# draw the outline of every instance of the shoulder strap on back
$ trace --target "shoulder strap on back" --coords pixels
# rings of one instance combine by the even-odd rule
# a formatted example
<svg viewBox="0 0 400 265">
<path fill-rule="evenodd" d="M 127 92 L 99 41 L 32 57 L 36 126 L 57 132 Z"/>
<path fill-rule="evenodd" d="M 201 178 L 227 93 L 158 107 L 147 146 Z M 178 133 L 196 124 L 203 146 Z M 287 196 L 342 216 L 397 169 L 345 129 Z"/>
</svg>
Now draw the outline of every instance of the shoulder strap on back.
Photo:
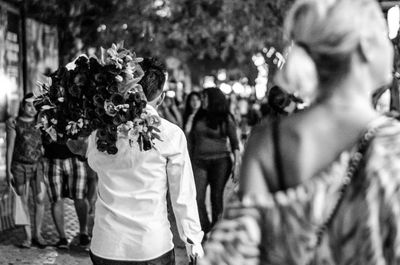
<svg viewBox="0 0 400 265">
<path fill-rule="evenodd" d="M 273 121 L 272 126 L 272 131 L 274 155 L 275 168 L 276 170 L 278 183 L 279 185 L 279 190 L 285 190 L 286 186 L 283 169 L 282 156 L 280 148 L 280 144 L 279 125 L 279 118 L 278 118 Z"/>
</svg>

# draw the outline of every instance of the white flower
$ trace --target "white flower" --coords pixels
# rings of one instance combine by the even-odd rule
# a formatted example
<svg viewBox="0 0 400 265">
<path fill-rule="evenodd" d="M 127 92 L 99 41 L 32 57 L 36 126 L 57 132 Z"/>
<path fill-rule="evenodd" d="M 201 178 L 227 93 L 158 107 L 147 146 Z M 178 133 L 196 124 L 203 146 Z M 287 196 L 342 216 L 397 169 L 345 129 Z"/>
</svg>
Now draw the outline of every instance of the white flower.
<svg viewBox="0 0 400 265">
<path fill-rule="evenodd" d="M 68 71 L 73 70 L 77 67 L 76 66 L 75 62 L 71 62 L 69 63 L 64 67 L 66 67 Z"/>
<path fill-rule="evenodd" d="M 54 118 L 53 118 L 49 121 L 53 124 L 55 125 L 59 122 Z"/>
<path fill-rule="evenodd" d="M 42 127 L 45 129 L 46 129 L 50 126 L 49 125 L 48 117 L 44 115 L 42 116 L 40 116 L 39 121 L 41 122 L 38 122 L 39 128 Z"/>
<path fill-rule="evenodd" d="M 41 107 L 42 112 L 44 110 L 46 110 L 53 109 L 54 107 L 55 106 L 45 105 Z"/>
<path fill-rule="evenodd" d="M 132 129 L 134 125 L 135 124 L 131 121 L 127 121 L 126 123 L 126 127 L 127 126 Z"/>
<path fill-rule="evenodd" d="M 138 118 L 135 118 L 133 121 L 134 126 L 136 126 L 142 122 L 142 119 Z"/>
<path fill-rule="evenodd" d="M 104 108 L 107 115 L 114 117 L 117 113 L 117 109 L 116 111 L 115 106 L 110 100 L 105 100 L 104 104 Z"/>
<path fill-rule="evenodd" d="M 129 104 L 121 104 L 116 106 L 115 107 L 115 108 L 117 111 L 122 110 L 125 112 L 127 112 L 129 108 Z"/>
<path fill-rule="evenodd" d="M 83 120 L 84 119 L 80 118 L 77 123 L 78 127 L 81 128 L 83 127 L 84 123 L 83 124 Z"/>
<path fill-rule="evenodd" d="M 54 127 L 51 126 L 45 130 L 48 134 L 52 140 L 52 141 L 56 141 L 57 139 L 57 133 Z"/>
<path fill-rule="evenodd" d="M 131 128 L 129 128 L 126 124 L 122 124 L 117 127 L 117 130 L 120 137 L 128 137 L 129 135 L 129 131 L 130 133 Z"/>
<path fill-rule="evenodd" d="M 79 55 L 74 61 L 73 61 L 69 63 L 64 67 L 68 68 L 66 69 L 70 71 L 70 70 L 74 70 L 76 68 L 76 64 L 75 63 L 78 58 L 83 57 L 84 57 L 88 59 L 88 56 L 84 54 Z"/>
</svg>

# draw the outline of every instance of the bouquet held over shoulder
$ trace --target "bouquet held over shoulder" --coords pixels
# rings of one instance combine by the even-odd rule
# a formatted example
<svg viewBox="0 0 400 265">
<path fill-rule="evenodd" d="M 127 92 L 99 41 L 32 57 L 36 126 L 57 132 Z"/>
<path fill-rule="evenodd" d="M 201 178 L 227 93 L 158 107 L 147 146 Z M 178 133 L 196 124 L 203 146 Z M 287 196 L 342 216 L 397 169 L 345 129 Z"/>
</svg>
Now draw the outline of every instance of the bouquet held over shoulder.
<svg viewBox="0 0 400 265">
<path fill-rule="evenodd" d="M 94 57 L 90 58 L 84 55 L 79 56 L 76 60 L 65 67 L 61 67 L 55 72 L 50 75 L 49 83 L 40 85 L 43 92 L 35 101 L 35 105 L 39 112 L 38 126 L 45 134 L 49 141 L 58 142 L 65 142 L 69 139 L 77 139 L 81 137 L 88 137 L 92 132 L 97 130 L 97 150 L 111 154 L 115 154 L 119 151 L 116 146 L 117 139 L 121 136 L 128 137 L 131 144 L 139 144 L 141 150 L 145 151 L 154 147 L 154 139 L 160 139 L 158 134 L 159 118 L 146 112 L 147 101 L 139 82 L 144 73 L 139 64 L 142 59 L 137 57 L 133 52 L 123 48 L 122 44 L 114 45 L 106 50 L 102 48 L 100 60 Z"/>
</svg>

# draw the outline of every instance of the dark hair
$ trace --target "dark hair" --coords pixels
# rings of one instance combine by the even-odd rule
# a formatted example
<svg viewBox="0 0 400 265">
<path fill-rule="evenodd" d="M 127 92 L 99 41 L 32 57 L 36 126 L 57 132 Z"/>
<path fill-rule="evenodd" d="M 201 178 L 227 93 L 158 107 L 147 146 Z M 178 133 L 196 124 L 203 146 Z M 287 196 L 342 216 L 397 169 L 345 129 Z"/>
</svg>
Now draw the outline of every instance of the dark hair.
<svg viewBox="0 0 400 265">
<path fill-rule="evenodd" d="M 198 112 L 193 123 L 193 127 L 199 119 L 205 119 L 206 124 L 209 128 L 216 129 L 221 128 L 221 135 L 226 135 L 227 131 L 226 126 L 222 126 L 227 124 L 228 119 L 230 118 L 234 121 L 233 117 L 229 110 L 228 102 L 225 96 L 219 88 L 214 87 L 210 88 L 204 89 L 204 93 L 207 97 L 208 101 L 207 108 L 202 110 Z"/>
<path fill-rule="evenodd" d="M 189 117 L 192 113 L 193 111 L 192 107 L 190 103 L 191 99 L 196 96 L 201 100 L 201 94 L 198 92 L 194 91 L 190 93 L 189 93 L 186 99 L 185 107 L 183 115 L 183 128 L 185 128 L 187 121 Z"/>
<path fill-rule="evenodd" d="M 268 104 L 272 110 L 276 113 L 283 114 L 287 114 L 284 110 L 285 107 L 289 105 L 291 101 L 288 93 L 286 92 L 278 86 L 273 86 L 270 90 L 267 97 L 268 101 Z"/>
<path fill-rule="evenodd" d="M 26 103 L 27 103 L 27 99 L 33 98 L 34 96 L 34 94 L 30 92 L 30 93 L 25 94 L 23 98 L 20 103 L 18 114 L 18 116 L 22 116 L 24 112 L 24 108 Z"/>
<path fill-rule="evenodd" d="M 165 72 L 166 74 L 166 66 L 162 63 L 156 59 L 151 57 L 150 58 L 146 58 L 141 62 L 139 63 L 142 68 L 144 72 L 144 76 L 142 78 L 139 82 L 143 89 L 145 95 L 148 101 L 154 100 L 158 95 L 162 93 L 165 81 L 166 81 Z"/>
<path fill-rule="evenodd" d="M 263 116 L 264 115 L 266 114 L 274 116 L 282 115 L 286 115 L 288 114 L 284 109 L 292 102 L 298 103 L 302 103 L 303 101 L 299 98 L 298 98 L 293 95 L 288 93 L 278 86 L 275 86 L 271 87 L 268 93 L 267 100 L 267 106 L 264 106 Z"/>
</svg>

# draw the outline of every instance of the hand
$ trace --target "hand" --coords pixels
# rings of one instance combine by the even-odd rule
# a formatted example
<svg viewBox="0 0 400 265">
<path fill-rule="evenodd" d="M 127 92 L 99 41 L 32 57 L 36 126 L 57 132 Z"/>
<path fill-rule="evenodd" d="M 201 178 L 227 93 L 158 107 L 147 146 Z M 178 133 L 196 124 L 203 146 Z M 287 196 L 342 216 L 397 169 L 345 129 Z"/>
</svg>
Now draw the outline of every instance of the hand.
<svg viewBox="0 0 400 265">
<path fill-rule="evenodd" d="M 187 244 L 186 246 L 188 257 L 193 260 L 199 258 L 203 257 L 204 255 L 204 251 L 201 245 L 202 244 Z"/>
<path fill-rule="evenodd" d="M 86 137 L 79 137 L 79 138 L 75 140 L 69 139 L 67 140 L 66 144 L 72 153 L 85 157 L 86 155 L 87 147 L 88 143 L 87 142 L 88 138 Z"/>
<path fill-rule="evenodd" d="M 12 173 L 10 172 L 12 171 L 7 171 L 7 177 L 6 175 L 7 184 L 10 186 L 14 184 L 14 177 Z"/>
<path fill-rule="evenodd" d="M 239 181 L 239 176 L 240 164 L 236 159 L 232 167 L 232 180 L 235 184 L 236 183 Z"/>
</svg>

